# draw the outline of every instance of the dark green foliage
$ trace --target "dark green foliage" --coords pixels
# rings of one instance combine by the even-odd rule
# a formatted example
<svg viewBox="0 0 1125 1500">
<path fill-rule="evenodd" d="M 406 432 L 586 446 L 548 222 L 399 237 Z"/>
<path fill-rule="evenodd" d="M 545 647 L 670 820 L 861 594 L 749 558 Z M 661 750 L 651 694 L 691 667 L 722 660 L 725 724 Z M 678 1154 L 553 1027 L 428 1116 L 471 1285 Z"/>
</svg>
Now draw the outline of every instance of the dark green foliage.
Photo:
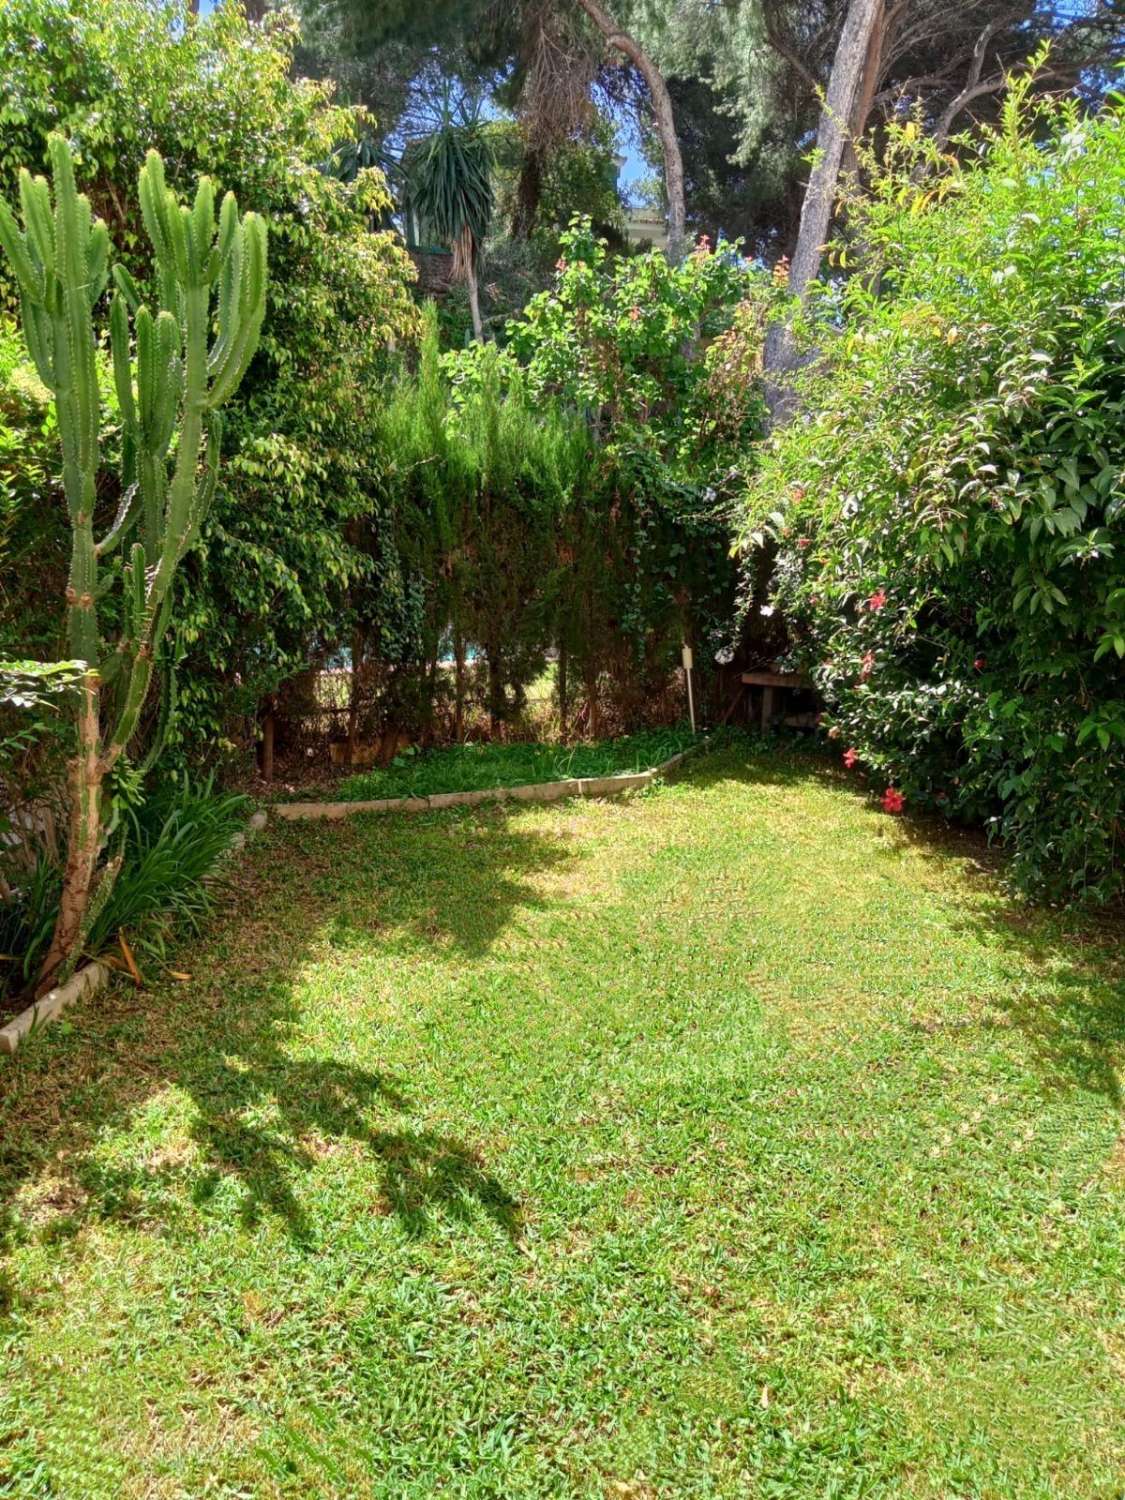
<svg viewBox="0 0 1125 1500">
<path fill-rule="evenodd" d="M 222 889 L 215 879 L 236 835 L 244 829 L 249 803 L 242 795 L 216 792 L 210 780 L 195 785 L 185 778 L 170 777 L 136 809 L 125 814 L 130 828 L 126 855 L 111 892 L 85 937 L 84 952 L 94 958 L 115 943 L 119 931 L 126 928 L 132 948 L 161 957 L 169 931 L 197 931 Z M 56 861 L 47 850 L 30 859 L 10 899 L 0 902 L 0 951 L 6 956 L 0 974 L 0 999 L 17 995 L 33 979 L 51 937 L 59 902 L 62 876 Z"/>
<path fill-rule="evenodd" d="M 873 174 L 872 196 L 851 206 L 852 245 L 838 257 L 859 266 L 818 331 L 827 358 L 806 389 L 809 415 L 780 433 L 753 490 L 752 523 L 778 538 L 777 591 L 799 650 L 827 697 L 836 744 L 917 804 L 990 825 L 1014 850 L 1016 875 L 1029 887 L 1060 897 L 1110 897 L 1121 888 L 1125 802 L 1125 371 L 1120 247 L 1125 229 L 1125 116 L 1119 104 L 1096 121 L 1082 120 L 1073 108 L 1033 104 L 1021 84 L 975 163 L 961 169 L 936 160 L 913 121 L 892 133 L 890 163 Z"/>
<path fill-rule="evenodd" d="M 0 118 L 0 170 L 41 162 L 49 129 L 64 126 L 93 201 L 142 286 L 149 275 L 135 179 L 147 145 L 163 151 L 171 184 L 185 189 L 203 171 L 271 219 L 271 288 L 260 351 L 225 421 L 222 472 L 200 552 L 179 571 L 177 607 L 185 650 L 174 739 L 182 756 L 245 748 L 261 700 L 316 653 L 347 637 L 347 590 L 359 577 L 374 576 L 368 554 L 353 543 L 355 523 L 372 512 L 379 473 L 373 396 L 388 368 L 387 341 L 410 332 L 410 265 L 388 234 L 371 234 L 388 202 L 379 173 L 364 170 L 349 184 L 328 178 L 318 166 L 366 128 L 360 113 L 333 105 L 327 87 L 292 78 L 296 23 L 280 14 L 250 27 L 240 6 L 227 5 L 185 27 L 180 6 L 139 0 L 16 1 L 0 10 L 0 38 L 13 105 Z M 4 618 L 3 653 L 24 656 L 48 652 L 41 619 L 32 610 L 22 622 Z M 7 532 L 22 549 L 40 531 L 37 481 L 17 476 L 18 520 Z M 50 534 L 36 546 L 37 569 L 66 572 Z M 99 501 L 111 521 L 118 495 L 103 476 Z M 112 412 L 112 382 L 104 401 Z"/>
<path fill-rule="evenodd" d="M 479 124 L 460 124 L 448 119 L 433 134 L 417 144 L 407 161 L 407 213 L 416 217 L 421 245 L 434 244 L 453 251 L 455 262 L 462 256 L 466 267 L 476 268 L 491 221 L 494 199 L 492 180 L 494 161 L 487 133 Z"/>
<path fill-rule="evenodd" d="M 394 519 L 399 587 L 387 595 L 358 588 L 353 595 L 374 656 L 405 663 L 403 654 L 388 654 L 382 608 L 389 603 L 395 641 L 400 598 L 418 601 L 414 663 L 427 665 L 430 696 L 450 690 L 450 674 L 437 671 L 441 654 L 451 654 L 457 731 L 473 675 L 484 675 L 482 690 L 493 726 L 515 719 L 551 645 L 559 648 L 558 690 L 564 727 L 572 727 L 580 704 L 582 730 L 598 738 L 606 711 L 618 728 L 658 720 L 667 710 L 662 698 L 685 639 L 699 644 L 702 672 L 730 627 L 737 574 L 730 560 L 727 513 L 762 421 L 756 362 L 765 289 L 734 257 L 701 249 L 675 268 L 658 253 L 612 266 L 586 223 L 568 231 L 553 286 L 530 303 L 524 319 L 510 326 L 505 347 L 479 345 L 442 358 L 431 313 L 417 379 L 398 382 L 382 422 L 380 449 L 385 455 L 386 513 Z M 479 649 L 481 666 L 470 666 L 470 647 Z"/>
</svg>

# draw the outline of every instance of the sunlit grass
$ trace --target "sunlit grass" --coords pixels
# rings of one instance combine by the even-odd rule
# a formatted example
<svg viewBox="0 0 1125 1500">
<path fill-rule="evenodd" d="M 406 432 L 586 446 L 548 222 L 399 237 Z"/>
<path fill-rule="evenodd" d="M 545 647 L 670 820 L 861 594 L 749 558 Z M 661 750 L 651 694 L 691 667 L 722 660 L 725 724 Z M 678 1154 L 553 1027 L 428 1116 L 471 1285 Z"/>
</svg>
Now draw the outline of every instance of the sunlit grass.
<svg viewBox="0 0 1125 1500">
<path fill-rule="evenodd" d="M 192 983 L 113 993 L 0 1069 L 0 1186 L 8 1247 L 0 1324 L 0 1492 L 20 1496 L 739 1497 L 1118 1497 L 1125 1460 L 1125 1168 L 1118 1082 L 1125 1023 L 1119 932 L 1013 908 L 994 886 L 978 846 L 885 817 L 813 760 L 727 751 L 696 763 L 682 781 L 626 803 L 581 802 L 301 826 L 272 832 L 246 863 L 238 906 L 203 949 L 179 955 Z"/>
</svg>

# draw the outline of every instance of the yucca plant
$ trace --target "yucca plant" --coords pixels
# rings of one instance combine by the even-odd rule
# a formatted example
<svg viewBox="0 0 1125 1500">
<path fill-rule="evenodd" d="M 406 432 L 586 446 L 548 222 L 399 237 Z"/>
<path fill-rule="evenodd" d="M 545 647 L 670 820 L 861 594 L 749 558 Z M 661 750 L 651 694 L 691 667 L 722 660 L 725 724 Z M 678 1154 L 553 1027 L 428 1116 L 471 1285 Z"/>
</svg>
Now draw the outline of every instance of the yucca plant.
<svg viewBox="0 0 1125 1500">
<path fill-rule="evenodd" d="M 86 933 L 109 897 L 121 854 L 102 859 L 116 819 L 106 780 L 132 743 L 150 687 L 157 653 L 169 629 L 175 569 L 197 541 L 215 490 L 220 450 L 219 407 L 234 393 L 256 348 L 266 303 L 266 224 L 252 212 L 241 218 L 233 195 L 227 193 L 216 221 L 213 185 L 202 177 L 192 207 L 181 205 L 165 184 L 163 162 L 151 151 L 140 174 L 139 193 L 145 227 L 153 248 L 160 307 L 150 311 L 124 267 L 114 267 L 108 329 L 123 436 L 122 498 L 115 517 L 100 538 L 95 533 L 96 484 L 100 465 L 100 404 L 95 365 L 95 318 L 109 281 L 109 234 L 77 187 L 66 140 L 54 133 L 48 143 L 54 187 L 24 170 L 19 177 L 23 227 L 0 199 L 0 241 L 18 282 L 24 337 L 40 378 L 55 399 L 62 454 L 62 479 L 73 539 L 65 605 L 71 658 L 85 664 L 76 709 L 77 749 L 70 768 L 68 841 L 58 917 L 38 982 L 41 991 L 72 969 Z M 120 588 L 120 633 L 114 641 L 104 639 L 98 608 L 113 587 Z M 113 572 L 104 566 L 120 548 L 127 561 Z M 212 302 L 217 298 L 217 333 L 211 338 Z"/>
<path fill-rule="evenodd" d="M 452 249 L 454 279 L 466 283 L 475 337 L 479 340 L 484 336 L 479 303 L 478 273 L 483 246 L 490 226 L 494 204 L 492 177 L 494 158 L 488 137 L 478 122 L 462 124 L 447 116 L 437 130 L 418 143 L 408 169 L 409 208 L 431 236 Z"/>
</svg>

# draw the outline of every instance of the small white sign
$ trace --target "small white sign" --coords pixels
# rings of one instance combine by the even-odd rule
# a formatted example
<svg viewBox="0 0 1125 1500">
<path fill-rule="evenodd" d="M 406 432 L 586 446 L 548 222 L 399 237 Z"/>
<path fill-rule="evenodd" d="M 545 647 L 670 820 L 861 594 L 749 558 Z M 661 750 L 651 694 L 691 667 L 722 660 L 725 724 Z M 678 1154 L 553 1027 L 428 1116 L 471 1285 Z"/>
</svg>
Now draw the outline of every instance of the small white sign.
<svg viewBox="0 0 1125 1500">
<path fill-rule="evenodd" d="M 685 644 L 682 649 L 682 660 L 684 668 L 689 671 L 693 669 L 693 655 L 692 648 Z"/>
</svg>

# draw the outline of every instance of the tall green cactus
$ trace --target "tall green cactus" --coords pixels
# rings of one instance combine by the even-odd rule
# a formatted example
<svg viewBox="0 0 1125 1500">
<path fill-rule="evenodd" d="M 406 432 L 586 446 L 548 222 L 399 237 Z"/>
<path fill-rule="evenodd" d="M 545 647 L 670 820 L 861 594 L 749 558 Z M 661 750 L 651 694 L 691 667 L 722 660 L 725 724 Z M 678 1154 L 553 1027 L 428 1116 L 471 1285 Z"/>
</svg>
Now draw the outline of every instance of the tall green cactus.
<svg viewBox="0 0 1125 1500">
<path fill-rule="evenodd" d="M 213 185 L 202 177 L 192 207 L 182 206 L 167 187 L 160 155 L 150 151 L 139 177 L 140 204 L 154 256 L 160 308 L 153 314 L 123 266 L 115 266 L 108 320 L 114 377 L 123 430 L 122 500 L 102 538 L 95 536 L 96 483 L 100 460 L 100 404 L 95 361 L 95 314 L 109 285 L 109 231 L 76 188 L 70 151 L 61 135 L 48 139 L 55 200 L 45 179 L 20 172 L 23 229 L 0 198 L 0 241 L 17 279 L 26 344 L 42 381 L 55 398 L 62 453 L 62 478 L 73 538 L 66 602 L 70 656 L 87 664 L 77 714 L 78 752 L 71 764 L 71 799 L 67 862 L 59 917 L 41 977 L 41 989 L 74 965 L 98 883 L 106 890 L 114 872 L 98 869 L 107 834 L 103 789 L 106 777 L 134 736 L 151 683 L 156 651 L 168 628 L 176 567 L 197 540 L 216 487 L 221 430 L 218 409 L 235 391 L 256 348 L 265 308 L 267 262 L 265 221 L 251 212 L 240 218 L 234 195 L 227 193 L 216 220 Z M 102 639 L 98 603 L 117 582 L 123 591 L 120 635 L 113 647 Z M 99 567 L 120 547 L 128 560 L 102 580 Z"/>
</svg>

